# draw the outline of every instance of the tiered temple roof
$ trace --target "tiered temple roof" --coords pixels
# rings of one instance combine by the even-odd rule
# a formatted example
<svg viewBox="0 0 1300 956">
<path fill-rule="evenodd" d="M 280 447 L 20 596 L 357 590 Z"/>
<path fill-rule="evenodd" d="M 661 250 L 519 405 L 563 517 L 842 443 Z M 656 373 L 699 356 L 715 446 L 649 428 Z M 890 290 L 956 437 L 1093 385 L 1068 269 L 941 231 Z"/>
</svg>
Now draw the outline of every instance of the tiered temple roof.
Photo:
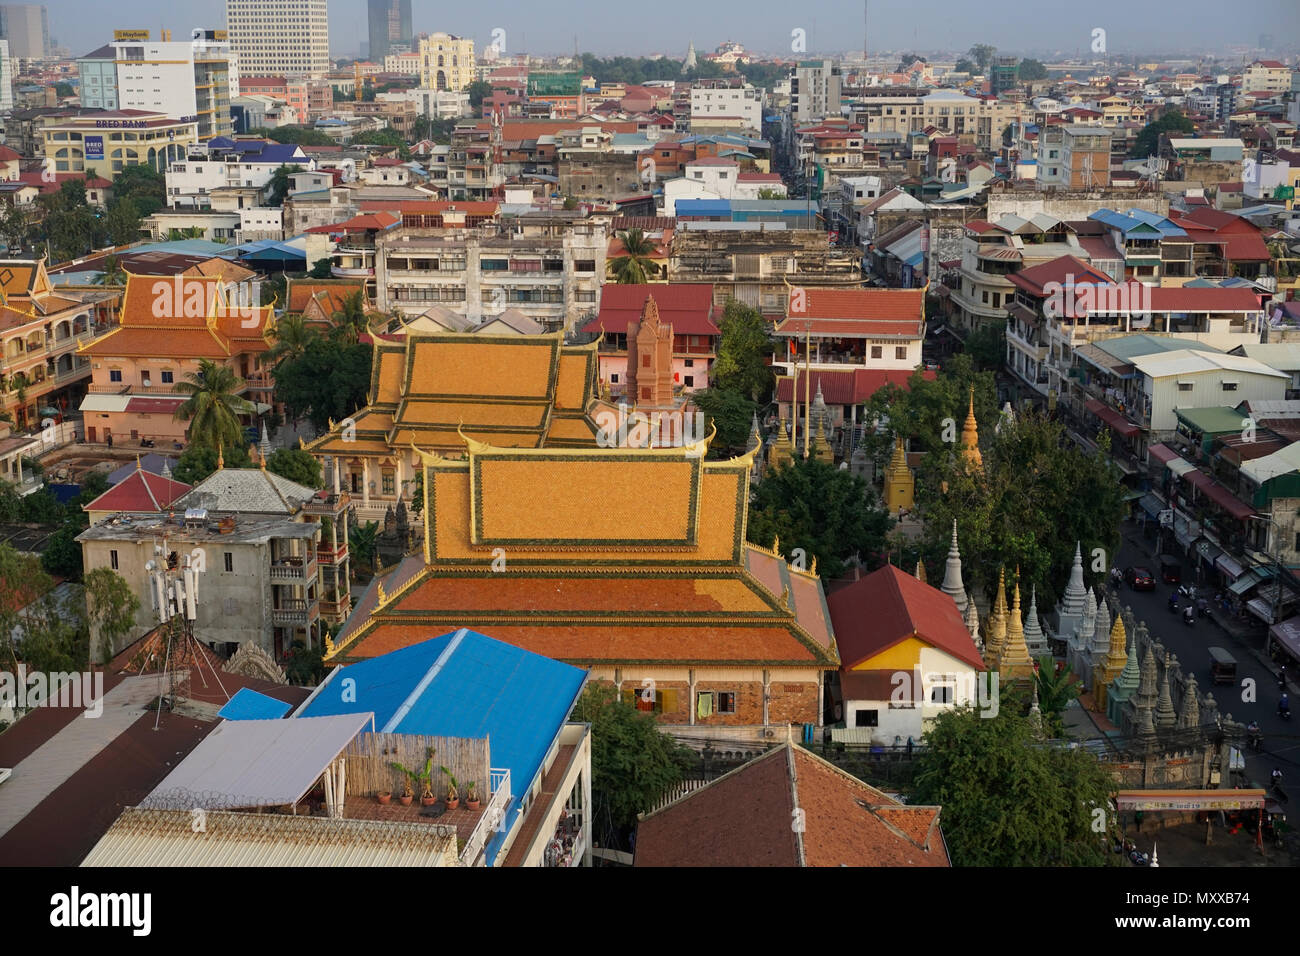
<svg viewBox="0 0 1300 956">
<path fill-rule="evenodd" d="M 704 461 L 707 440 L 682 448 L 610 449 L 501 448 L 465 436 L 461 441 L 462 459 L 454 460 L 421 451 L 425 494 L 424 554 L 409 556 L 368 591 L 326 658 L 331 665 L 373 657 L 456 627 L 470 627 L 538 654 L 580 665 L 648 663 L 833 667 L 840 663 L 822 589 L 816 574 L 790 567 L 776 551 L 745 543 L 752 454 L 725 461 Z M 601 488 L 599 507 L 577 489 Z"/>
<path fill-rule="evenodd" d="M 582 346 L 565 346 L 562 333 L 525 336 L 446 334 L 407 334 L 400 342 L 376 341 L 368 405 L 348 422 L 336 423 L 328 433 L 305 447 L 317 455 L 387 454 L 413 445 L 438 452 L 458 453 L 466 447 L 456 431 L 462 427 L 466 436 L 501 447 L 528 448 L 593 448 L 597 443 L 595 382 L 597 342 Z"/>
</svg>

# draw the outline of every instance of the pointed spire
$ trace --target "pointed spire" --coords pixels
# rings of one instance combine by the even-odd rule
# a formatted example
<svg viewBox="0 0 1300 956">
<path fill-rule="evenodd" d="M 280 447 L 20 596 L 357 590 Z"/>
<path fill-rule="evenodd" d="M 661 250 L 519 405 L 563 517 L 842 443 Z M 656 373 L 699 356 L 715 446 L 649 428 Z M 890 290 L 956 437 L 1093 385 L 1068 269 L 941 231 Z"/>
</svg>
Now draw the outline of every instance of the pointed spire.
<svg viewBox="0 0 1300 956">
<path fill-rule="evenodd" d="M 954 517 L 951 544 L 947 559 L 941 590 L 952 598 L 960 613 L 965 616 L 969 600 L 962 577 L 961 557 L 958 544 L 957 529 L 957 522 Z"/>
<path fill-rule="evenodd" d="M 172 475 L 172 471 L 170 467 L 169 460 L 164 459 L 161 472 L 161 476 L 165 478 L 170 479 Z"/>
<path fill-rule="evenodd" d="M 986 626 L 986 660 L 990 667 L 996 667 L 1000 657 L 1007 633 L 1007 610 L 1005 588 L 1005 568 L 1000 568 L 997 588 L 993 605 Z"/>
<path fill-rule="evenodd" d="M 1127 660 L 1127 633 L 1122 618 L 1117 618 L 1112 627 L 1109 637 L 1109 647 L 1105 662 L 1107 683 L 1117 678 L 1124 668 Z"/>
<path fill-rule="evenodd" d="M 965 617 L 965 623 L 968 631 L 980 655 L 983 656 L 985 652 L 984 643 L 980 635 L 978 611 L 974 601 L 968 601 Z"/>
<path fill-rule="evenodd" d="M 269 456 L 270 452 L 269 438 L 266 424 L 263 420 L 261 431 L 261 437 L 259 445 L 259 451 L 262 458 L 264 459 Z"/>
<path fill-rule="evenodd" d="M 1104 599 L 1097 610 L 1093 631 L 1090 635 L 1086 635 L 1083 644 L 1084 649 L 1094 663 L 1100 663 L 1110 646 L 1110 638 L 1113 628 L 1109 605 Z M 1114 623 L 1122 624 L 1122 616 L 1117 616 Z"/>
<path fill-rule="evenodd" d="M 1076 550 L 1068 581 L 1061 602 L 1061 614 L 1079 617 L 1082 613 L 1086 600 L 1086 589 L 1084 583 L 1081 549 L 1081 543 L 1076 541 Z"/>
<path fill-rule="evenodd" d="M 1021 612 L 1021 599 L 1019 585 L 1019 571 L 1017 567 L 1015 582 L 1013 588 L 1013 599 L 1007 622 L 1005 639 L 999 659 L 1000 669 L 1008 672 L 1008 676 L 1032 676 L 1032 662 L 1027 649 Z"/>
<path fill-rule="evenodd" d="M 1198 690 L 1195 676 L 1191 673 L 1188 677 L 1187 685 L 1185 689 L 1177 725 L 1181 729 L 1197 728 L 1200 724 Z"/>
<path fill-rule="evenodd" d="M 963 453 L 967 466 L 982 469 L 983 465 L 982 457 L 978 445 L 978 430 L 973 405 L 974 388 L 972 384 L 970 391 L 968 414 L 963 427 L 961 438 Z"/>
<path fill-rule="evenodd" d="M 1175 727 L 1177 722 L 1177 716 L 1173 705 L 1169 677 L 1169 658 L 1167 654 L 1160 678 L 1155 718 L 1157 728 L 1163 730 Z"/>
<path fill-rule="evenodd" d="M 1028 718 L 1036 736 L 1041 736 L 1043 731 L 1043 722 L 1040 706 L 1037 681 L 1034 681 L 1031 706 Z"/>
<path fill-rule="evenodd" d="M 922 583 L 928 583 L 925 566 L 922 560 L 918 559 L 916 566 L 915 575 L 916 579 Z"/>
<path fill-rule="evenodd" d="M 224 456 L 222 444 L 219 441 L 217 466 L 218 470 L 224 469 Z"/>
<path fill-rule="evenodd" d="M 1025 643 L 1031 657 L 1041 656 L 1047 649 L 1045 636 L 1039 618 L 1036 603 L 1036 584 L 1031 589 L 1031 601 L 1024 629 L 1024 637 Z"/>
</svg>

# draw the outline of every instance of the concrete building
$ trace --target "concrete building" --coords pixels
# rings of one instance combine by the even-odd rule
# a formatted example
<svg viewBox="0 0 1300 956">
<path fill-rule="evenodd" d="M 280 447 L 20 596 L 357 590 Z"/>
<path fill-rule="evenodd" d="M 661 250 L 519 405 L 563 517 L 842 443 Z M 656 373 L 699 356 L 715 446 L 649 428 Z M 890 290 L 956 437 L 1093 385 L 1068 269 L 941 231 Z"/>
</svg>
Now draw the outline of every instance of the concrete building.
<svg viewBox="0 0 1300 956">
<path fill-rule="evenodd" d="M 50 45 L 47 10 L 44 4 L 2 4 L 0 8 L 0 36 L 8 40 L 12 55 L 17 59 L 44 59 L 50 55 Z"/>
<path fill-rule="evenodd" d="M 226 17 L 230 47 L 238 57 L 241 73 L 252 75 L 292 74 L 313 77 L 323 76 L 330 70 L 327 0 L 226 0 Z"/>
<path fill-rule="evenodd" d="M 791 109 L 796 123 L 805 123 L 829 117 L 839 117 L 841 113 L 841 75 L 839 65 L 829 59 L 818 62 L 800 63 L 791 73 Z"/>
<path fill-rule="evenodd" d="M 14 105 L 13 86 L 13 79 L 15 72 L 14 65 L 8 41 L 0 38 L 0 113 L 7 112 L 13 109 Z"/>
<path fill-rule="evenodd" d="M 726 120 L 735 120 L 735 128 L 745 130 L 760 131 L 762 127 L 763 91 L 736 79 L 698 80 L 690 89 L 690 128 L 694 133 L 707 128 L 721 128 Z"/>
<path fill-rule="evenodd" d="M 199 137 L 226 136 L 231 133 L 229 43 L 215 39 L 217 31 L 195 30 L 192 40 L 163 42 L 127 40 L 110 44 L 115 52 L 117 108 L 162 113 L 173 119 L 196 122 Z"/>
<path fill-rule="evenodd" d="M 162 173 L 170 162 L 182 156 L 187 147 L 199 141 L 196 119 L 179 120 L 158 112 L 130 109 L 72 115 L 65 118 L 48 120 L 40 131 L 43 155 L 54 158 L 56 172 L 80 172 L 93 173 L 110 181 L 127 166 L 148 165 Z"/>
<path fill-rule="evenodd" d="M 407 53 L 411 51 L 414 37 L 412 25 L 412 0 L 367 0 L 369 41 L 368 58 L 377 62 L 384 62 L 391 53 Z"/>
<path fill-rule="evenodd" d="M 1051 125 L 1041 128 L 1038 144 L 1038 169 L 1037 180 L 1040 188 L 1091 189 L 1104 189 L 1110 187 L 1110 174 L 1111 130 L 1082 124 Z"/>
<path fill-rule="evenodd" d="M 119 108 L 117 81 L 116 49 L 110 44 L 106 44 L 77 59 L 81 104 L 84 109 L 94 109 L 115 110 Z"/>
<path fill-rule="evenodd" d="M 438 90 L 462 91 L 477 78 L 474 40 L 440 32 L 420 37 L 418 51 L 421 57 L 421 87 Z"/>
<path fill-rule="evenodd" d="M 1254 92 L 1286 93 L 1292 90 L 1292 70 L 1277 60 L 1258 60 L 1253 62 L 1243 71 L 1240 90 L 1245 93 Z"/>
</svg>

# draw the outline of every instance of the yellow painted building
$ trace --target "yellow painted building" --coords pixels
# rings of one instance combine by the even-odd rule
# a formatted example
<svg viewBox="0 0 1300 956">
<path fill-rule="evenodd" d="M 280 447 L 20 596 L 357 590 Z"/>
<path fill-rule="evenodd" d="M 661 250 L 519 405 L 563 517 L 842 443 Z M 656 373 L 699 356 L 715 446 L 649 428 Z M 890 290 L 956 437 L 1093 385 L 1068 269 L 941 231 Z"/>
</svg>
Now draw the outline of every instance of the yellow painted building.
<svg viewBox="0 0 1300 956">
<path fill-rule="evenodd" d="M 137 110 L 118 110 L 68 117 L 55 117 L 47 121 L 42 133 L 45 156 L 53 159 L 55 172 L 88 172 L 110 181 L 127 166 L 148 165 L 162 173 L 171 161 L 185 158 L 187 146 L 199 142 L 197 122 L 171 119 L 166 114 Z"/>
<path fill-rule="evenodd" d="M 476 79 L 476 64 L 473 40 L 439 32 L 420 39 L 419 44 L 421 86 L 428 89 L 462 91 Z"/>
</svg>

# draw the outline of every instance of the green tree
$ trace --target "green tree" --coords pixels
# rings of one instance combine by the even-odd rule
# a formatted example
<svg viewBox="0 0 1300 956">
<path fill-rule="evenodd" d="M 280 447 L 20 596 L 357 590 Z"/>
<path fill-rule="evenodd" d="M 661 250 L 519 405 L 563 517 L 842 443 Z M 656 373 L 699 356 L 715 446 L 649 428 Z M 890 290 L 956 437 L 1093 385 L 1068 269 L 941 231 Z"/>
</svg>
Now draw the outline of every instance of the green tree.
<svg viewBox="0 0 1300 956">
<path fill-rule="evenodd" d="M 269 456 L 266 466 L 268 470 L 296 483 L 315 489 L 323 488 L 323 481 L 320 463 L 308 452 L 300 448 L 282 448 L 276 450 Z"/>
<path fill-rule="evenodd" d="M 616 258 L 613 263 L 613 272 L 617 284 L 645 284 L 657 270 L 650 258 L 657 247 L 652 240 L 646 237 L 641 229 L 633 228 L 617 234 L 622 243 L 626 254 Z"/>
<path fill-rule="evenodd" d="M 731 453 L 743 452 L 751 440 L 753 419 L 757 405 L 746 396 L 736 391 L 727 389 L 710 388 L 694 392 L 690 401 L 705 415 L 706 427 L 713 426 L 717 427 L 717 434 L 710 448 L 710 457 L 729 457 Z"/>
<path fill-rule="evenodd" d="M 141 218 L 151 215 L 166 205 L 166 188 L 164 175 L 148 165 L 135 165 L 126 167 L 113 178 L 112 195 L 115 203 L 130 200 Z"/>
<path fill-rule="evenodd" d="M 272 129 L 258 128 L 249 131 L 250 135 L 283 144 L 307 146 L 329 146 L 338 145 L 330 137 L 312 127 L 296 125 L 287 125 Z"/>
<path fill-rule="evenodd" d="M 968 51 L 968 53 L 978 66 L 981 73 L 986 73 L 989 67 L 996 50 L 994 46 L 986 44 L 975 44 Z"/>
<path fill-rule="evenodd" d="M 917 472 L 917 508 L 925 521 L 924 550 L 929 562 L 940 567 L 950 544 L 952 523 L 956 519 L 968 588 L 992 595 L 1000 568 L 1005 568 L 1008 581 L 1019 567 L 1022 596 L 1036 586 L 1039 606 L 1050 606 L 1068 575 L 1077 541 L 1087 555 L 1097 548 L 1114 555 L 1119 545 L 1119 524 L 1125 509 L 1118 469 L 1110 462 L 1106 440 L 1098 453 L 1085 453 L 1066 437 L 1061 424 L 1034 413 L 1022 413 L 996 431 L 997 415 L 981 419 L 983 469 L 970 470 L 952 446 L 926 455 Z M 1088 561 L 1084 574 L 1089 584 L 1101 583 L 1105 572 L 1094 573 Z"/>
<path fill-rule="evenodd" d="M 1144 126 L 1135 139 L 1130 155 L 1133 159 L 1159 155 L 1161 134 L 1170 134 L 1179 133 L 1191 135 L 1195 134 L 1195 125 L 1179 110 L 1170 110 L 1157 119 Z"/>
<path fill-rule="evenodd" d="M 493 91 L 492 85 L 485 81 L 473 81 L 466 87 L 466 91 L 469 95 L 469 105 L 476 113 L 481 112 L 482 103 L 485 98 L 490 97 Z"/>
<path fill-rule="evenodd" d="M 818 573 L 827 580 L 844 574 L 850 560 L 857 555 L 868 568 L 879 563 L 893 519 L 882 509 L 874 506 L 875 495 L 864 480 L 834 466 L 814 459 L 798 460 L 769 472 L 758 486 L 750 510 L 747 535 L 750 542 L 767 547 L 779 536 L 783 550 L 801 547 L 807 556 L 809 571 L 814 555 L 818 562 Z"/>
<path fill-rule="evenodd" d="M 219 455 L 226 468 L 249 468 L 253 464 L 246 448 L 240 445 L 219 449 L 203 445 L 190 444 L 180 455 L 172 475 L 174 480 L 191 485 L 197 484 L 217 470 Z"/>
<path fill-rule="evenodd" d="M 323 661 L 324 647 L 322 643 L 311 649 L 306 648 L 301 640 L 293 643 L 285 670 L 286 676 L 291 683 L 301 686 L 316 686 L 325 677 L 325 666 Z"/>
<path fill-rule="evenodd" d="M 55 82 L 55 88 L 56 96 L 61 99 L 75 95 L 75 90 L 71 83 L 63 82 Z"/>
<path fill-rule="evenodd" d="M 114 201 L 104 220 L 104 227 L 109 242 L 115 246 L 126 245 L 139 239 L 141 231 L 141 218 L 134 203 L 130 198 Z"/>
<path fill-rule="evenodd" d="M 94 248 L 98 229 L 98 221 L 92 209 L 83 205 L 72 209 L 56 209 L 47 215 L 45 221 L 45 233 L 50 249 L 51 258 L 58 263 L 84 256 Z"/>
<path fill-rule="evenodd" d="M 410 160 L 410 153 L 405 140 L 403 136 L 390 126 L 381 129 L 360 133 L 353 137 L 351 141 L 352 145 L 373 145 L 385 147 L 396 147 L 400 158 L 404 160 Z"/>
<path fill-rule="evenodd" d="M 727 302 L 720 324 L 721 335 L 717 359 L 712 370 L 712 381 L 715 387 L 736 391 L 756 402 L 765 401 L 770 394 L 773 381 L 771 367 L 768 363 L 773 348 L 766 321 L 758 310 L 732 299 Z"/>
<path fill-rule="evenodd" d="M 83 583 L 85 591 L 87 618 L 94 644 L 101 649 L 101 663 L 107 663 L 115 652 L 121 649 L 122 640 L 132 631 L 140 604 L 139 599 L 122 576 L 109 567 L 99 567 L 85 573 Z"/>
<path fill-rule="evenodd" d="M 67 521 L 59 526 L 58 530 L 47 540 L 45 549 L 41 554 L 41 564 L 50 574 L 76 581 L 81 579 L 83 568 L 83 555 L 81 545 L 75 539 L 82 530 L 75 521 Z"/>
<path fill-rule="evenodd" d="M 282 164 L 274 172 L 268 186 L 269 193 L 266 202 L 269 207 L 281 207 L 292 185 L 290 177 L 295 173 L 302 171 L 302 167 L 297 165 L 290 166 Z"/>
<path fill-rule="evenodd" d="M 342 420 L 367 404 L 374 347 L 368 344 L 344 344 L 335 337 L 312 340 L 300 357 L 283 361 L 273 369 L 276 398 L 285 404 L 289 414 L 295 420 L 306 416 L 318 431 L 326 430 L 330 420 Z"/>
<path fill-rule="evenodd" d="M 358 524 L 349 529 L 348 540 L 350 554 L 356 558 L 358 570 L 363 568 L 369 572 L 374 574 L 377 555 L 377 539 L 379 527 L 377 522 L 372 521 L 362 524 Z"/>
<path fill-rule="evenodd" d="M 1105 810 L 1115 789 L 1111 778 L 1090 752 L 1046 746 L 1037 739 L 1030 721 L 1020 714 L 1020 702 L 1004 697 L 995 716 L 966 707 L 941 713 L 926 734 L 926 747 L 919 757 L 907 803 L 914 806 L 942 806 L 944 836 L 955 866 L 1104 866 L 1113 860 L 1105 835 L 1093 831 L 1094 810 Z"/>
<path fill-rule="evenodd" d="M 92 284 L 108 286 L 125 286 L 127 279 L 127 273 L 118 255 L 110 254 L 104 260 L 102 271 L 91 280 Z"/>
<path fill-rule="evenodd" d="M 328 257 L 322 257 L 315 262 L 308 274 L 309 278 L 322 279 L 327 279 L 331 277 L 332 260 Z"/>
<path fill-rule="evenodd" d="M 275 343 L 263 355 L 263 364 L 275 366 L 283 361 L 299 359 L 306 352 L 311 343 L 319 337 L 315 329 L 311 327 L 301 315 L 287 315 L 277 320 L 270 334 Z"/>
<path fill-rule="evenodd" d="M 1043 80 L 1048 78 L 1048 72 L 1044 64 L 1038 60 L 1030 58 L 1024 58 L 1019 62 L 1018 73 L 1019 79 L 1025 81 L 1030 81 Z"/>
<path fill-rule="evenodd" d="M 900 56 L 898 64 L 894 72 L 902 72 L 917 62 L 923 63 L 928 63 L 927 58 L 915 53 L 905 53 Z"/>
<path fill-rule="evenodd" d="M 960 58 L 957 62 L 954 68 L 955 72 L 961 73 L 976 74 L 980 72 L 977 64 L 970 59 L 966 58 Z"/>
<path fill-rule="evenodd" d="M 187 375 L 187 380 L 177 384 L 178 389 L 189 397 L 175 412 L 177 420 L 188 421 L 187 436 L 190 442 L 215 447 L 233 447 L 242 443 L 243 435 L 238 416 L 253 412 L 253 404 L 235 394 L 242 382 L 231 368 L 208 359 L 200 359 L 198 371 Z"/>
<path fill-rule="evenodd" d="M 411 511 L 417 516 L 422 515 L 425 502 L 424 483 L 424 472 L 422 467 L 416 471 L 412 486 Z"/>
<path fill-rule="evenodd" d="M 761 200 L 780 200 L 786 198 L 786 191 L 770 188 L 760 188 L 758 198 Z"/>
<path fill-rule="evenodd" d="M 610 821 L 614 827 L 629 828 L 635 825 L 639 813 L 648 812 L 657 800 L 682 779 L 695 760 L 691 752 L 660 732 L 653 717 L 618 699 L 615 689 L 605 684 L 588 684 L 574 709 L 573 720 L 591 723 L 593 820 Z"/>
<path fill-rule="evenodd" d="M 964 345 L 964 352 L 973 359 L 977 370 L 998 372 L 1006 363 L 1006 353 L 1005 324 L 996 322 L 980 323 L 977 329 L 968 336 Z"/>
<path fill-rule="evenodd" d="M 1038 670 L 1035 677 L 1040 709 L 1047 735 L 1057 739 L 1064 738 L 1066 733 L 1062 714 L 1071 702 L 1080 696 L 1081 688 L 1080 680 L 1068 667 L 1062 666 L 1058 671 L 1056 662 L 1049 655 L 1038 659 Z"/>
<path fill-rule="evenodd" d="M 4 207 L 0 219 L 0 238 L 5 244 L 7 251 L 12 255 L 19 254 L 31 244 L 32 224 L 29 212 L 21 206 L 13 204 Z"/>
<path fill-rule="evenodd" d="M 368 313 L 366 297 L 362 289 L 348 294 L 342 299 L 340 309 L 332 315 L 333 327 L 330 331 L 331 336 L 348 345 L 356 344 L 360 335 L 368 331 Z"/>
<path fill-rule="evenodd" d="M 87 205 L 86 187 L 84 179 L 69 179 L 62 182 L 59 187 L 59 204 L 61 208 L 68 210 L 76 209 Z"/>
</svg>

